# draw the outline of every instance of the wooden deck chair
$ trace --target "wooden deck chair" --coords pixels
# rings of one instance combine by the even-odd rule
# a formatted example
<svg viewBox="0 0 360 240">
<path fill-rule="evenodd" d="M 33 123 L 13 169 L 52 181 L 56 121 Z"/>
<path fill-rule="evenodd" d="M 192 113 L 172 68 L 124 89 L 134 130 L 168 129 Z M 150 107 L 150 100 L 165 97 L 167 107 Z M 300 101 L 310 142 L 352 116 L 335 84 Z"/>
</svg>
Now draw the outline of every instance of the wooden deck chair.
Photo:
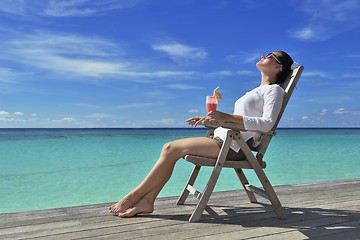
<svg viewBox="0 0 360 240">
<path fill-rule="evenodd" d="M 251 203 L 257 203 L 256 194 L 269 200 L 275 212 L 279 219 L 286 219 L 286 215 L 278 198 L 263 169 L 267 166 L 263 159 L 264 155 L 271 140 L 275 133 L 275 131 L 295 87 L 299 79 L 304 68 L 303 66 L 299 66 L 290 73 L 288 78 L 283 85 L 285 92 L 282 107 L 276 122 L 272 130 L 266 133 L 262 133 L 262 138 L 260 143 L 257 148 L 250 148 L 240 136 L 240 131 L 244 131 L 244 129 L 240 129 L 238 125 L 228 122 L 202 123 L 209 128 L 208 137 L 212 135 L 214 128 L 221 126 L 230 129 L 227 134 L 226 138 L 217 159 L 213 159 L 190 155 L 186 155 L 184 158 L 195 165 L 191 175 L 184 189 L 177 202 L 178 205 L 183 205 L 190 192 L 199 200 L 197 205 L 188 222 L 197 222 L 200 218 L 205 208 L 212 193 L 221 171 L 223 167 L 234 169 Z M 214 167 L 212 173 L 206 186 L 202 193 L 194 188 L 195 181 L 202 166 L 209 166 Z M 246 158 L 240 161 L 228 160 L 226 158 L 232 140 L 236 140 L 238 143 Z M 250 185 L 242 169 L 253 169 L 264 188 L 260 188 Z"/>
</svg>

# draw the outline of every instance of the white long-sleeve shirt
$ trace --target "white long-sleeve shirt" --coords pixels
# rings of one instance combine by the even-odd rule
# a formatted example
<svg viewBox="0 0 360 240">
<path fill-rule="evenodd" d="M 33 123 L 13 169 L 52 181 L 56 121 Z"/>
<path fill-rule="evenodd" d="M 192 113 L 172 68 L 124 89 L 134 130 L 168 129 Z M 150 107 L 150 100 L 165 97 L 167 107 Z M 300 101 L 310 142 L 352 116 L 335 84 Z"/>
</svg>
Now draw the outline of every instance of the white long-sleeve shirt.
<svg viewBox="0 0 360 240">
<path fill-rule="evenodd" d="M 256 88 L 247 93 L 235 102 L 234 110 L 234 114 L 237 115 L 243 116 L 245 129 L 248 132 L 241 132 L 242 139 L 246 141 L 254 137 L 254 147 L 258 144 L 260 133 L 252 132 L 251 130 L 266 132 L 270 131 L 274 125 L 282 106 L 284 91 L 278 84 L 274 84 L 272 85 L 263 85 Z M 218 137 L 224 140 L 228 129 L 220 127 L 215 129 L 214 133 L 214 137 Z M 231 148 L 237 152 L 241 149 L 234 139 L 231 144 Z"/>
</svg>

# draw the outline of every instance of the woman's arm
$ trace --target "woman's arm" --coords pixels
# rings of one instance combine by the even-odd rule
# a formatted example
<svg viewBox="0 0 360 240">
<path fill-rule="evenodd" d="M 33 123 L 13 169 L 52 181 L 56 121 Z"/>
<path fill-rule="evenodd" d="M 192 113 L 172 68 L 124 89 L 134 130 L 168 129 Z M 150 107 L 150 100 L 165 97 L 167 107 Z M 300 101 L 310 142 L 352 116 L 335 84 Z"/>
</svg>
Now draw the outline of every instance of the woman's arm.
<svg viewBox="0 0 360 240">
<path fill-rule="evenodd" d="M 229 122 L 233 123 L 238 124 L 240 128 L 244 128 L 244 120 L 243 116 L 233 114 L 229 114 L 218 111 L 212 111 L 207 114 L 206 120 L 213 121 L 218 121 Z"/>
<path fill-rule="evenodd" d="M 273 127 L 276 121 L 281 110 L 284 95 L 284 91 L 281 87 L 277 85 L 273 85 L 271 88 L 266 90 L 263 94 L 263 105 L 262 109 L 256 109 L 260 110 L 261 116 L 244 116 L 244 126 L 246 130 L 254 130 L 264 132 L 270 131 Z"/>
<path fill-rule="evenodd" d="M 218 111 L 210 111 L 205 117 L 203 116 L 198 116 L 187 119 L 186 122 L 191 126 L 195 127 L 200 123 L 205 120 L 210 121 L 216 121 L 231 122 L 239 125 L 240 128 L 244 128 L 244 124 L 243 117 L 238 115 L 233 114 L 229 114 Z"/>
</svg>

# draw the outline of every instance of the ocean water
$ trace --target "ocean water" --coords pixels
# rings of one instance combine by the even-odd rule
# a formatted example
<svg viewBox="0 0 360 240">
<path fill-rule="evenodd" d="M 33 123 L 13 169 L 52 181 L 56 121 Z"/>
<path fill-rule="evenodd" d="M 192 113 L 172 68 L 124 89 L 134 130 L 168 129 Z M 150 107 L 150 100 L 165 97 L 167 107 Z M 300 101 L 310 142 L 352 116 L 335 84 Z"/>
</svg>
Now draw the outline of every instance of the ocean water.
<svg viewBox="0 0 360 240">
<path fill-rule="evenodd" d="M 202 136 L 206 135 L 206 129 L 192 129 L 187 129 L 0 129 L 0 213 L 24 211 L 99 203 L 116 201 L 141 182 L 157 160 L 163 144 L 169 141 L 181 138 Z M 360 158 L 360 129 L 279 129 L 272 141 L 265 156 L 268 166 L 265 171 L 273 185 L 293 184 L 355 178 L 360 178 L 360 169 L 357 164 Z M 176 166 L 172 177 L 158 197 L 179 196 L 192 170 L 192 165 L 181 159 Z M 234 172 L 224 168 L 214 191 L 239 189 L 241 186 Z M 205 168 L 200 173 L 196 184 L 200 189 L 204 187 L 210 174 L 211 168 Z M 250 171 L 245 171 L 251 183 L 259 185 L 254 174 Z"/>
</svg>

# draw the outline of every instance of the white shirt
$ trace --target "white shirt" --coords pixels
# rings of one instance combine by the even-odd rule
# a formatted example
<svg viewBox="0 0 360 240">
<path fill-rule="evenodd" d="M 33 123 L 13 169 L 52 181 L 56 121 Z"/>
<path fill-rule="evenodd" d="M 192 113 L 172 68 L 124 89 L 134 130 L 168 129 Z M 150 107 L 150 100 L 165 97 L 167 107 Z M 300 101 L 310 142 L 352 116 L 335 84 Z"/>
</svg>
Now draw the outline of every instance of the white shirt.
<svg viewBox="0 0 360 240">
<path fill-rule="evenodd" d="M 272 85 L 263 85 L 256 88 L 247 93 L 235 102 L 234 110 L 234 114 L 237 115 L 243 116 L 245 129 L 248 132 L 241 132 L 242 139 L 246 141 L 254 137 L 254 146 L 259 144 L 259 139 L 261 134 L 250 131 L 253 130 L 267 132 L 271 130 L 276 121 L 282 106 L 284 91 L 278 84 L 274 84 Z M 220 127 L 215 129 L 214 133 L 214 137 L 220 137 L 223 141 L 226 137 L 227 129 Z M 234 139 L 231 144 L 231 148 L 237 152 L 241 149 Z"/>
</svg>

